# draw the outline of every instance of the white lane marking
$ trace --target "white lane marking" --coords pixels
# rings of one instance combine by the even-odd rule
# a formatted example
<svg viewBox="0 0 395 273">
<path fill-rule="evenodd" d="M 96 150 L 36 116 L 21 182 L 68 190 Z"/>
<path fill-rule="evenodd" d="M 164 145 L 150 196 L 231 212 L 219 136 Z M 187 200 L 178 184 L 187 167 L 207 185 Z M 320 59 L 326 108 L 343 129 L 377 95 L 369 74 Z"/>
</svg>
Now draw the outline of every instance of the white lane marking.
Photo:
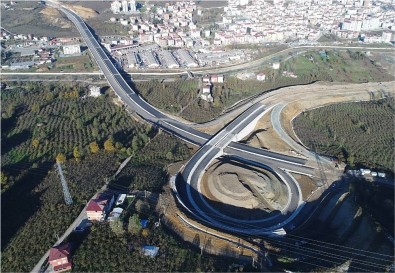
<svg viewBox="0 0 395 273">
<path fill-rule="evenodd" d="M 240 151 L 254 155 L 261 157 L 263 157 L 271 159 L 278 161 L 280 161 L 288 164 L 297 165 L 306 168 L 314 169 L 313 167 L 305 166 L 304 164 L 296 163 L 291 161 L 280 159 L 270 156 L 255 153 L 245 150 L 244 150 L 237 148 L 233 147 L 229 147 L 229 149 L 232 149 Z"/>
<path fill-rule="evenodd" d="M 208 140 L 207 138 L 197 135 L 196 135 L 192 133 L 182 129 L 173 125 L 166 121 L 160 120 L 160 122 L 165 123 L 172 127 L 178 129 L 176 130 L 182 131 L 188 134 L 196 137 L 201 139 Z"/>
</svg>

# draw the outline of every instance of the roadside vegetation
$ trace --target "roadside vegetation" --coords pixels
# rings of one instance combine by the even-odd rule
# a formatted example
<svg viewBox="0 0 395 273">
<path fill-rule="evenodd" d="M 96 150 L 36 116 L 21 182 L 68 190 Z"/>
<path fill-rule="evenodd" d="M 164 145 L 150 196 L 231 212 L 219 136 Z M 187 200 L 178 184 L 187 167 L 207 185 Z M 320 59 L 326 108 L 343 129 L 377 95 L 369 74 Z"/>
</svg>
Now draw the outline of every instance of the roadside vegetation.
<svg viewBox="0 0 395 273">
<path fill-rule="evenodd" d="M 335 157 L 353 167 L 366 167 L 393 172 L 394 161 L 395 153 L 393 148 L 394 136 L 394 119 L 395 111 L 394 98 L 388 98 L 376 101 L 344 103 L 331 105 L 319 108 L 302 113 L 294 120 L 293 124 L 297 135 L 306 146 L 316 150 L 320 153 Z"/>
<path fill-rule="evenodd" d="M 166 180 L 167 174 L 164 170 L 166 165 L 172 162 L 187 159 L 190 155 L 189 149 L 180 141 L 148 125 L 140 123 L 129 117 L 123 108 L 113 103 L 113 98 L 108 91 L 99 98 L 86 97 L 89 88 L 83 84 L 53 83 L 8 83 L 9 89 L 2 90 L 1 98 L 2 102 L 2 159 L 1 174 L 2 196 L 2 222 L 8 224 L 2 227 L 2 269 L 6 272 L 29 272 L 44 253 L 70 225 L 89 199 L 108 181 L 124 190 L 135 189 L 159 191 Z M 65 205 L 59 177 L 54 168 L 55 158 L 63 163 L 65 176 L 74 202 L 70 207 Z M 127 156 L 132 156 L 131 161 L 117 179 L 111 179 L 120 164 Z"/>
</svg>

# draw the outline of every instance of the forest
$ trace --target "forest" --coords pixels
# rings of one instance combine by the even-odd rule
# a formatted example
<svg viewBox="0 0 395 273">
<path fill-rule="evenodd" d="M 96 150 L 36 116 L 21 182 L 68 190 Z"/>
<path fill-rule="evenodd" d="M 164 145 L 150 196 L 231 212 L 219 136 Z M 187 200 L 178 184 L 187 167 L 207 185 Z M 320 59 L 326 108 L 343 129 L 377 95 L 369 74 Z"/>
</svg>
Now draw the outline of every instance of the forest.
<svg viewBox="0 0 395 273">
<path fill-rule="evenodd" d="M 160 227 L 156 227 L 150 224 L 148 228 L 144 229 L 137 234 L 125 230 L 120 234 L 116 234 L 112 229 L 108 223 L 103 223 L 92 226 L 91 230 L 78 249 L 73 255 L 73 259 L 74 265 L 73 272 L 181 272 L 207 272 L 211 271 L 224 272 L 229 272 L 229 266 L 234 265 L 236 261 L 232 259 L 204 254 L 203 255 L 186 244 L 182 243 L 166 232 Z M 159 247 L 159 251 L 156 257 L 144 256 L 140 248 L 146 245 Z M 243 270 L 245 266 L 239 266 L 238 271 Z M 254 268 L 250 267 L 245 271 L 250 271 Z"/>
<path fill-rule="evenodd" d="M 394 118 L 395 112 L 394 98 L 390 97 L 385 99 L 375 101 L 343 103 L 331 105 L 304 112 L 294 119 L 293 125 L 298 136 L 305 145 L 323 154 L 336 157 L 341 161 L 346 163 L 351 167 L 367 167 L 389 172 L 393 172 L 395 152 L 393 148 L 394 138 Z"/>
<path fill-rule="evenodd" d="M 2 211 L 1 220 L 8 225 L 2 225 L 2 271 L 24 272 L 29 271 L 45 252 L 67 228 L 92 196 L 104 185 L 106 180 L 125 189 L 135 189 L 160 191 L 163 184 L 167 181 L 166 164 L 188 158 L 190 154 L 189 148 L 182 142 L 151 126 L 132 119 L 122 107 L 113 103 L 113 98 L 108 90 L 99 98 L 88 97 L 88 86 L 83 84 L 53 83 L 7 83 L 8 89 L 2 90 L 2 169 L 1 174 L 2 192 L 1 199 Z M 61 162 L 73 201 L 71 206 L 65 205 L 59 177 L 54 167 L 55 159 Z M 132 156 L 131 161 L 118 177 L 113 177 L 121 162 L 128 156 Z"/>
</svg>

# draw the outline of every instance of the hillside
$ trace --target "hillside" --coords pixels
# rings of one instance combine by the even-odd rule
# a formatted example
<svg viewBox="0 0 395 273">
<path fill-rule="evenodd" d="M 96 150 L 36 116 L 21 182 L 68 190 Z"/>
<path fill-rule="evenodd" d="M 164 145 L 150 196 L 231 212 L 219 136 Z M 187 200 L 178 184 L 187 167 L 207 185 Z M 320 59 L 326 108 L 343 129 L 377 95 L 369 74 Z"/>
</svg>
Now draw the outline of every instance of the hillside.
<svg viewBox="0 0 395 273">
<path fill-rule="evenodd" d="M 393 133 L 395 129 L 393 121 L 395 116 L 395 107 L 393 98 L 389 98 L 378 101 L 360 102 L 336 104 L 319 108 L 305 112 L 300 115 L 294 120 L 293 125 L 297 135 L 306 146 L 316 150 L 320 153 L 336 157 L 353 167 L 368 167 L 393 172 L 395 152 L 393 148 Z"/>
</svg>

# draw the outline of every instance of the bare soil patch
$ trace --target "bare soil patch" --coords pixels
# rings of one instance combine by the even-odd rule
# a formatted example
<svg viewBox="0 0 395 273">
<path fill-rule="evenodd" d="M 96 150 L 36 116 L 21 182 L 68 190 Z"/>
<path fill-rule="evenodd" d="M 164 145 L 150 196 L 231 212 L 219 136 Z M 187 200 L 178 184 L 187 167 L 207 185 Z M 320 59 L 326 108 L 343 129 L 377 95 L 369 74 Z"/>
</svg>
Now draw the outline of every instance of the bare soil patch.
<svg viewBox="0 0 395 273">
<path fill-rule="evenodd" d="M 297 174 L 292 174 L 295 179 L 297 180 L 302 192 L 303 201 L 304 200 L 306 200 L 313 192 L 313 191 L 317 189 L 316 183 L 313 178 L 312 178 L 308 176 Z"/>
<path fill-rule="evenodd" d="M 251 146 L 270 150 L 282 153 L 290 153 L 290 147 L 283 141 L 279 138 L 277 134 L 273 128 L 271 124 L 271 110 L 258 121 L 256 126 L 254 130 L 250 135 L 246 137 L 244 141 Z"/>
<path fill-rule="evenodd" d="M 246 219 L 267 217 L 271 212 L 280 210 L 286 205 L 288 198 L 288 193 L 285 185 L 280 181 L 271 173 L 261 168 L 253 167 L 237 162 L 226 159 L 221 159 L 212 164 L 202 178 L 201 185 L 202 194 L 206 197 L 206 201 L 221 212 L 235 218 Z"/>
</svg>

